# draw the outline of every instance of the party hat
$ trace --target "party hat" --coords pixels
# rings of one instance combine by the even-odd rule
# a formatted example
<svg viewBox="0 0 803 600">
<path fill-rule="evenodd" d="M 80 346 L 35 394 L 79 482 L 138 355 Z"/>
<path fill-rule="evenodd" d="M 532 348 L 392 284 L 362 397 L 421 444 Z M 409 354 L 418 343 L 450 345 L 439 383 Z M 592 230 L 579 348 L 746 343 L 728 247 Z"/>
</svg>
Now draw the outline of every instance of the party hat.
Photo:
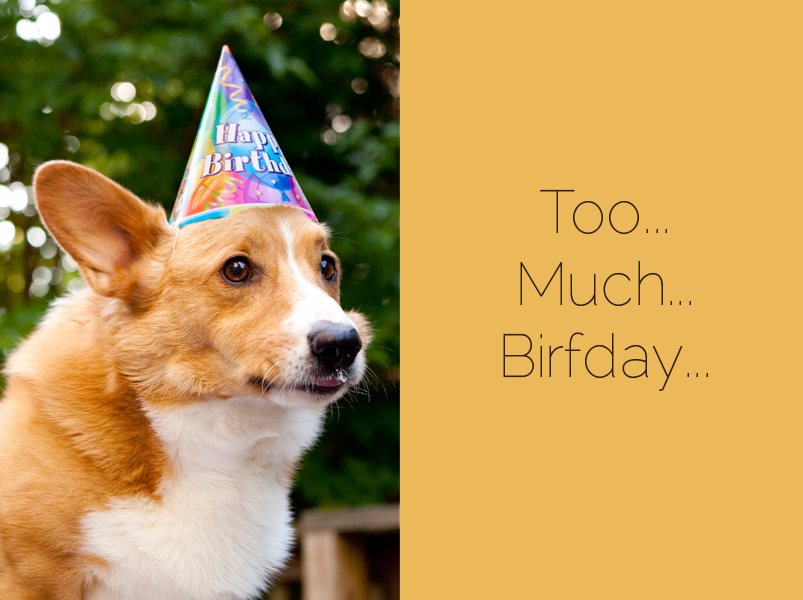
<svg viewBox="0 0 803 600">
<path fill-rule="evenodd" d="M 255 101 L 228 47 L 224 45 L 199 128 L 170 220 L 171 224 L 178 227 L 203 220 L 224 217 L 245 209 L 257 206 L 288 205 L 302 209 L 313 221 L 317 220 L 266 121 Z"/>
</svg>

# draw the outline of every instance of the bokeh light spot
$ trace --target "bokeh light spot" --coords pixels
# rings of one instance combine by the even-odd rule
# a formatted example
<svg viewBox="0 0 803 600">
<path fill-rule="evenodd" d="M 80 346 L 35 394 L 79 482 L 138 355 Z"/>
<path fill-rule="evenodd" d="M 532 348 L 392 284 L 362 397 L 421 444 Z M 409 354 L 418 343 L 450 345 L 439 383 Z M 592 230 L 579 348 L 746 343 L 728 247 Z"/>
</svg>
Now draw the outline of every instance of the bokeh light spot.
<svg viewBox="0 0 803 600">
<path fill-rule="evenodd" d="M 145 112 L 144 120 L 149 121 L 153 119 L 156 116 L 157 112 L 156 106 L 152 103 L 148 101 L 144 101 L 141 105 Z"/>
<path fill-rule="evenodd" d="M 16 293 L 22 292 L 25 287 L 25 280 L 22 275 L 14 273 L 8 276 L 6 283 L 7 287 L 11 292 Z"/>
<path fill-rule="evenodd" d="M 337 141 L 337 136 L 336 132 L 332 129 L 328 129 L 323 133 L 322 138 L 325 143 L 329 145 L 334 145 Z"/>
<path fill-rule="evenodd" d="M 358 15 L 362 17 L 366 17 L 370 14 L 372 7 L 372 3 L 367 0 L 357 0 L 354 5 L 355 11 Z"/>
<path fill-rule="evenodd" d="M 118 82 L 113 85 L 111 89 L 111 95 L 115 100 L 123 102 L 130 102 L 136 95 L 136 88 L 131 82 Z"/>
<path fill-rule="evenodd" d="M 39 39 L 40 35 L 38 28 L 34 22 L 27 19 L 20 19 L 16 25 L 16 34 L 22 39 L 26 41 L 35 41 Z"/>
<path fill-rule="evenodd" d="M 14 182 L 9 186 L 10 194 L 9 202 L 8 206 L 15 212 L 20 212 L 24 210 L 28 204 L 28 200 L 29 200 L 25 185 L 20 182 Z"/>
<path fill-rule="evenodd" d="M 263 18 L 263 23 L 272 30 L 276 30 L 280 28 L 283 22 L 281 15 L 277 13 L 266 13 Z"/>
<path fill-rule="evenodd" d="M 146 112 L 145 108 L 141 105 L 137 103 L 132 103 L 126 108 L 126 113 L 130 118 L 133 123 L 140 123 L 145 120 Z"/>
<path fill-rule="evenodd" d="M 58 285 L 63 279 L 63 274 L 61 270 L 57 267 L 50 268 L 51 277 L 50 284 L 53 285 Z"/>
<path fill-rule="evenodd" d="M 0 246 L 8 247 L 12 244 L 16 231 L 16 227 L 12 222 L 3 220 L 5 221 L 0 222 Z"/>
<path fill-rule="evenodd" d="M 54 13 L 48 11 L 40 13 L 36 20 L 36 26 L 41 34 L 41 36 L 47 40 L 54 41 L 60 36 L 61 30 L 59 17 Z"/>
<path fill-rule="evenodd" d="M 64 136 L 64 144 L 67 151 L 71 153 L 75 153 L 80 147 L 80 142 L 77 137 L 72 135 Z"/>
<path fill-rule="evenodd" d="M 183 91 L 184 87 L 182 82 L 178 79 L 174 78 L 168 82 L 166 87 L 166 91 L 170 96 L 175 97 L 179 96 Z"/>
<path fill-rule="evenodd" d="M 349 21 L 353 21 L 356 19 L 357 15 L 354 4 L 354 0 L 345 0 L 340 6 L 339 13 L 342 20 Z"/>
<path fill-rule="evenodd" d="M 34 247 L 38 248 L 42 246 L 45 242 L 47 238 L 47 235 L 43 229 L 37 226 L 32 226 L 34 227 L 29 228 L 26 235 L 29 244 Z"/>
<path fill-rule="evenodd" d="M 43 297 L 47 294 L 49 290 L 49 284 L 34 281 L 30 286 L 29 291 L 32 296 L 39 297 Z"/>
<path fill-rule="evenodd" d="M 56 14 L 51 12 L 47 5 L 36 6 L 36 0 L 32 4 L 27 0 L 23 0 L 20 4 L 20 16 L 26 17 L 16 22 L 16 32 L 19 37 L 26 41 L 36 41 L 45 46 L 49 46 L 60 36 L 61 32 L 60 19 Z M 36 17 L 35 20 L 30 20 L 30 17 Z M 31 8 L 27 8 L 30 4 Z"/>
<path fill-rule="evenodd" d="M 351 87 L 354 92 L 358 94 L 362 94 L 366 92 L 368 87 L 368 83 L 367 80 L 361 77 L 358 77 L 353 79 L 351 83 Z"/>
<path fill-rule="evenodd" d="M 115 116 L 111 109 L 112 103 L 106 102 L 101 105 L 100 109 L 100 113 L 102 118 L 108 121 L 113 120 Z"/>
<path fill-rule="evenodd" d="M 75 272 L 78 268 L 77 263 L 68 255 L 66 254 L 62 256 L 60 262 L 60 266 L 64 271 L 69 272 Z"/>
<path fill-rule="evenodd" d="M 380 32 L 385 32 L 390 28 L 391 22 L 391 9 L 385 0 L 373 0 L 373 2 L 366 0 L 347 0 L 340 5 L 339 10 L 340 17 L 345 21 L 353 22 L 359 17 L 365 22 L 369 24 L 376 30 Z"/>
<path fill-rule="evenodd" d="M 49 284 L 52 278 L 52 274 L 50 269 L 45 266 L 40 266 L 33 270 L 32 275 L 33 282 L 45 284 Z"/>
<path fill-rule="evenodd" d="M 337 36 L 337 28 L 333 24 L 329 23 L 324 23 L 320 28 L 320 34 L 322 38 L 326 41 L 333 41 Z"/>
<path fill-rule="evenodd" d="M 372 37 L 367 37 L 360 41 L 358 47 L 360 52 L 365 56 L 369 58 L 380 58 L 386 53 L 386 48 L 383 42 L 376 38 Z"/>
<path fill-rule="evenodd" d="M 346 131 L 351 127 L 352 123 L 351 119 L 345 115 L 337 115 L 332 121 L 332 129 L 338 133 L 342 133 Z"/>
<path fill-rule="evenodd" d="M 58 247 L 54 240 L 48 238 L 45 242 L 40 249 L 40 254 L 43 258 L 48 259 L 55 257 L 58 251 Z"/>
</svg>

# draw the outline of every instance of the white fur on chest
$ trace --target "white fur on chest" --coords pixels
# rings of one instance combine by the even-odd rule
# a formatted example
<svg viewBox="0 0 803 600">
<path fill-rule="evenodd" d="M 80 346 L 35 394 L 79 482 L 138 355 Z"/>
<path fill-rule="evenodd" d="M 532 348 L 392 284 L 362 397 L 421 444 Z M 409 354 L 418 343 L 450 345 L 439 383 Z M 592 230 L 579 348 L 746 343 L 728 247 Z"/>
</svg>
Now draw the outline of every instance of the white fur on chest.
<svg viewBox="0 0 803 600">
<path fill-rule="evenodd" d="M 321 432 L 321 411 L 282 408 L 269 401 L 252 398 L 235 398 L 222 401 L 208 401 L 177 409 L 147 411 L 168 452 L 173 470 L 162 485 L 160 502 L 143 497 L 113 498 L 107 510 L 92 512 L 84 517 L 85 549 L 107 561 L 109 568 L 95 571 L 98 583 L 86 600 L 237 600 L 251 598 L 265 588 L 266 579 L 283 566 L 292 542 L 285 473 Z"/>
</svg>

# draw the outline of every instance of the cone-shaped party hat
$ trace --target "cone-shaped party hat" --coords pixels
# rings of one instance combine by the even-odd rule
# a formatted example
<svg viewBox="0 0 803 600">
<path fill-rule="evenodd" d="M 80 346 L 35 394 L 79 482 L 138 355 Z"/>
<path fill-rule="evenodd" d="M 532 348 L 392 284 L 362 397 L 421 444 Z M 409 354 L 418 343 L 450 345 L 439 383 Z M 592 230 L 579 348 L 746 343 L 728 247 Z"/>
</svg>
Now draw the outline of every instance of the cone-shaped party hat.
<svg viewBox="0 0 803 600">
<path fill-rule="evenodd" d="M 228 47 L 224 45 L 199 128 L 170 220 L 171 224 L 178 227 L 202 220 L 223 217 L 253 206 L 289 205 L 301 209 L 313 220 L 317 220 L 249 89 Z"/>
</svg>

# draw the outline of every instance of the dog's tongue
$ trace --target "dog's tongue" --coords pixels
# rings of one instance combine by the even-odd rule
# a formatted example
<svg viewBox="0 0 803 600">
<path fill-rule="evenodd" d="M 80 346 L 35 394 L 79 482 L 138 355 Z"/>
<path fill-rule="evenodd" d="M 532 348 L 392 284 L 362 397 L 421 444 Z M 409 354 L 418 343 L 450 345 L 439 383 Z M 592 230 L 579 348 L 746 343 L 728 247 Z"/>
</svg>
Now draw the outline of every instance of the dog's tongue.
<svg viewBox="0 0 803 600">
<path fill-rule="evenodd" d="M 337 387 L 345 383 L 348 378 L 345 371 L 341 369 L 336 369 L 335 374 L 330 377 L 323 378 L 316 382 L 316 385 L 320 387 Z"/>
<path fill-rule="evenodd" d="M 336 387 L 344 383 L 344 380 L 338 377 L 331 377 L 316 381 L 316 385 L 320 387 Z"/>
</svg>

